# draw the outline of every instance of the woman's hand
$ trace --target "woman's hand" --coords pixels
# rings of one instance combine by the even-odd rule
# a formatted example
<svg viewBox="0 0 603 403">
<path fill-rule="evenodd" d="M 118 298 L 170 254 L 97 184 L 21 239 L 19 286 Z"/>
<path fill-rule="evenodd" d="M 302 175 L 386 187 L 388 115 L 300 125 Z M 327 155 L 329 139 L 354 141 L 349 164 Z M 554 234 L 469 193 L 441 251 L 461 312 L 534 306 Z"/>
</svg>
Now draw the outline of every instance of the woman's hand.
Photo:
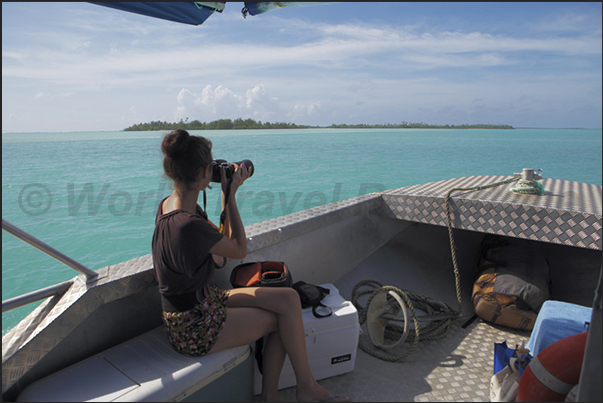
<svg viewBox="0 0 603 403">
<path fill-rule="evenodd" d="M 247 253 L 247 246 L 244 226 L 241 220 L 236 203 L 235 193 L 239 187 L 249 176 L 249 171 L 243 162 L 239 167 L 235 163 L 231 163 L 235 168 L 230 183 L 230 194 L 226 197 L 229 185 L 224 168 L 221 171 L 222 195 L 222 206 L 223 210 L 221 218 L 221 232 L 225 235 L 210 251 L 210 253 L 232 259 L 241 259 L 245 257 Z"/>
<path fill-rule="evenodd" d="M 236 168 L 232 175 L 230 187 L 231 195 L 229 196 L 233 196 L 246 179 L 250 177 L 248 167 L 247 168 L 243 162 L 239 165 L 234 163 L 230 163 Z M 221 173 L 221 178 L 222 190 L 224 194 L 227 192 L 228 186 L 228 181 L 226 177 L 226 170 L 222 168 Z"/>
</svg>

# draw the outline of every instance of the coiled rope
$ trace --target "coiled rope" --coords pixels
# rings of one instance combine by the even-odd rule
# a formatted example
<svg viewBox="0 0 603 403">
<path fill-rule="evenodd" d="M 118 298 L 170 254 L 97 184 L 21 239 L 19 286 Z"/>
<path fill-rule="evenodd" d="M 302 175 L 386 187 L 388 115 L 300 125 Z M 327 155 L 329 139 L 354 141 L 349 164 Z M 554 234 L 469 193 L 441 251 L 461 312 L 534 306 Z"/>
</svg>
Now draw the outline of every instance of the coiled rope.
<svg viewBox="0 0 603 403">
<path fill-rule="evenodd" d="M 546 190 L 540 182 L 532 180 L 520 179 L 517 182 L 510 190 L 516 193 L 538 195 L 545 195 Z"/>
<path fill-rule="evenodd" d="M 425 296 L 417 294 L 391 286 L 386 286 L 374 280 L 363 280 L 356 285 L 352 292 L 352 302 L 359 312 L 359 322 L 362 326 L 366 322 L 368 309 L 374 297 L 382 290 L 395 292 L 402 297 L 411 311 L 415 329 L 409 329 L 406 341 L 412 341 L 412 346 L 404 353 L 399 355 L 381 350 L 377 350 L 363 335 L 359 340 L 359 347 L 364 351 L 382 360 L 394 362 L 400 362 L 407 358 L 416 348 L 420 340 L 435 340 L 444 337 L 448 332 L 451 325 L 454 312 L 448 305 Z M 422 327 L 418 324 L 418 318 L 414 308 L 425 311 L 428 315 L 453 314 L 450 318 L 432 322 Z M 404 336 L 404 328 L 399 325 L 388 323 L 385 329 L 385 338 L 391 340 L 397 340 Z M 361 296 L 370 294 L 366 307 L 361 306 L 358 300 Z M 388 296 L 388 303 L 393 304 L 393 299 Z M 368 289 L 360 290 L 361 287 L 372 286 Z"/>
<path fill-rule="evenodd" d="M 456 246 L 452 230 L 451 207 L 451 194 L 458 191 L 470 191 L 487 189 L 522 180 L 520 190 L 510 189 L 515 192 L 527 194 L 545 194 L 540 182 L 524 180 L 517 177 L 508 179 L 487 185 L 464 188 L 453 188 L 448 191 L 445 198 L 446 216 L 455 281 L 456 295 L 459 309 L 454 310 L 444 303 L 430 298 L 391 286 L 385 286 L 374 280 L 364 280 L 357 283 L 352 292 L 352 303 L 358 309 L 360 326 L 366 322 L 368 309 L 374 297 L 382 290 L 395 292 L 401 296 L 411 311 L 414 323 L 414 329 L 409 329 L 406 341 L 412 341 L 412 346 L 402 354 L 391 354 L 377 348 L 367 340 L 367 336 L 361 335 L 358 346 L 364 351 L 382 360 L 393 362 L 400 362 L 406 359 L 416 348 L 420 340 L 434 340 L 442 338 L 447 335 L 454 320 L 461 316 L 463 307 L 460 286 L 460 274 L 456 254 Z M 389 322 L 384 329 L 385 339 L 396 340 L 404 337 L 404 327 Z M 415 307 L 427 313 L 421 319 L 443 315 L 443 319 L 433 320 L 423 327 L 419 326 L 418 320 L 415 311 Z M 361 296 L 370 294 L 366 307 L 361 306 L 358 300 Z M 387 300 L 391 307 L 394 303 L 393 298 L 388 296 Z M 370 289 L 360 290 L 364 286 L 371 286 Z"/>
</svg>

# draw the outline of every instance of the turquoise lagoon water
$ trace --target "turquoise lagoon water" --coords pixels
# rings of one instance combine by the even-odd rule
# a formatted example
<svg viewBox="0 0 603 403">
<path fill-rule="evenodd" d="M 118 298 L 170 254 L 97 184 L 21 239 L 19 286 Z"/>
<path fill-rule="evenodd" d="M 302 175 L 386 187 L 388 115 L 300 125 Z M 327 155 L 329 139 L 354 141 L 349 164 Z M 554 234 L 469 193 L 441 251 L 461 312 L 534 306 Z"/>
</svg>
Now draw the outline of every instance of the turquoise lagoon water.
<svg viewBox="0 0 603 403">
<path fill-rule="evenodd" d="M 240 189 L 237 196 L 241 214 L 246 225 L 320 205 L 376 191 L 463 176 L 480 175 L 510 175 L 524 168 L 542 168 L 545 177 L 598 184 L 602 184 L 602 130 L 566 130 L 526 129 L 506 130 L 386 129 L 305 129 L 300 130 L 244 131 L 200 131 L 191 133 L 205 136 L 213 141 L 213 157 L 234 161 L 251 158 L 257 171 Z M 90 268 L 96 269 L 150 253 L 150 244 L 158 202 L 171 192 L 169 183 L 162 175 L 161 141 L 166 132 L 85 132 L 77 133 L 2 133 L 2 217 Z M 78 273 L 2 231 L 2 299 L 6 299 L 70 279 Z M 2 320 L 3 334 L 34 308 L 36 304 L 4 313 Z M 218 189 L 208 191 L 208 214 L 215 223 L 220 215 Z"/>
</svg>

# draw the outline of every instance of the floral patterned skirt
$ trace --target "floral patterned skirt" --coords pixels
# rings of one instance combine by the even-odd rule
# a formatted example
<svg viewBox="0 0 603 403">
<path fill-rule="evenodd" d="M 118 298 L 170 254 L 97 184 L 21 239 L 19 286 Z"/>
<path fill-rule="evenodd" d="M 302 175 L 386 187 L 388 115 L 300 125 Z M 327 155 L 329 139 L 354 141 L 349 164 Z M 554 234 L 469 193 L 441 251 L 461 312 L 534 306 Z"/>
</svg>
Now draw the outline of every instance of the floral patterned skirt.
<svg viewBox="0 0 603 403">
<path fill-rule="evenodd" d="M 221 289 L 212 285 L 205 287 L 205 300 L 190 310 L 179 312 L 163 312 L 163 321 L 167 328 L 168 336 L 169 341 L 176 351 L 184 355 L 191 356 L 202 356 L 207 354 L 211 349 L 217 340 L 227 316 L 226 302 L 229 296 L 229 291 Z"/>
</svg>

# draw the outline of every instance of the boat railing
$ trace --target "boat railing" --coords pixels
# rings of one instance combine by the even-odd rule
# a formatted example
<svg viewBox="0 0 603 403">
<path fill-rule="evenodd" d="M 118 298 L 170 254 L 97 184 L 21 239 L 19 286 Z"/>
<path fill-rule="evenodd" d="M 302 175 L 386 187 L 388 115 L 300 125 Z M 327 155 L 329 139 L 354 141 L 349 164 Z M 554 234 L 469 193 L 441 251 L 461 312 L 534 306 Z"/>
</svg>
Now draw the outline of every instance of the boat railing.
<svg viewBox="0 0 603 403">
<path fill-rule="evenodd" d="M 89 282 L 96 279 L 99 274 L 57 250 L 14 225 L 3 219 L 2 220 L 2 229 L 19 239 L 27 243 L 58 261 L 86 276 Z M 12 298 L 2 302 L 2 312 L 14 309 L 55 295 L 61 295 L 65 293 L 74 281 L 67 281 L 58 284 Z"/>
</svg>

